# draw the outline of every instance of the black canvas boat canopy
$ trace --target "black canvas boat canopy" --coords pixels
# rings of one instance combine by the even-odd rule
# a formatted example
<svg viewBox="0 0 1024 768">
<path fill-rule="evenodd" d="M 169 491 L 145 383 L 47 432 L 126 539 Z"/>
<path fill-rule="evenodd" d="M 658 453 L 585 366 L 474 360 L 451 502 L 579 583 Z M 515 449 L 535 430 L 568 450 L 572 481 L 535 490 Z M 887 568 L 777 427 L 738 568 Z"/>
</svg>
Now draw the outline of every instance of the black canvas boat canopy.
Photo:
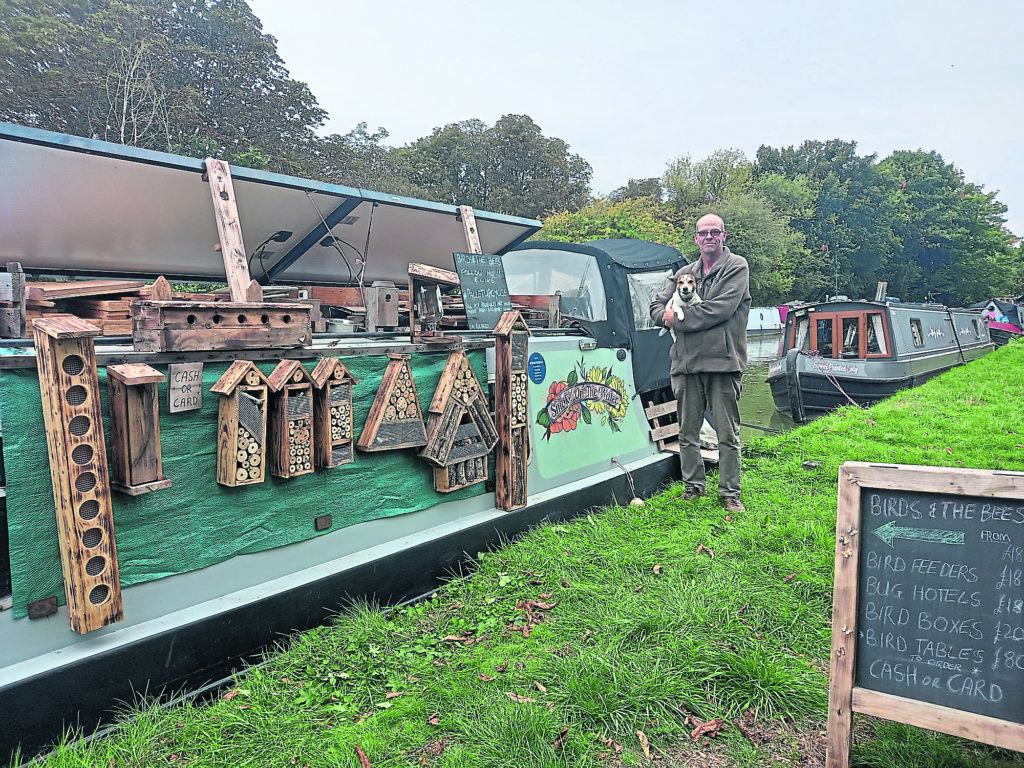
<svg viewBox="0 0 1024 768">
<path fill-rule="evenodd" d="M 225 270 L 222 255 L 214 249 L 218 234 L 209 185 L 203 178 L 205 166 L 202 160 L 0 123 L 0 262 L 19 261 L 25 270 L 58 274 L 113 275 L 224 282 Z M 356 260 L 365 261 L 364 284 L 378 279 L 406 283 L 409 261 L 454 270 L 452 253 L 468 249 L 458 207 L 232 166 L 231 174 L 251 277 L 262 283 L 315 284 L 355 283 L 360 267 Z M 539 221 L 475 210 L 476 223 L 483 253 L 500 254 L 540 229 Z"/>
</svg>

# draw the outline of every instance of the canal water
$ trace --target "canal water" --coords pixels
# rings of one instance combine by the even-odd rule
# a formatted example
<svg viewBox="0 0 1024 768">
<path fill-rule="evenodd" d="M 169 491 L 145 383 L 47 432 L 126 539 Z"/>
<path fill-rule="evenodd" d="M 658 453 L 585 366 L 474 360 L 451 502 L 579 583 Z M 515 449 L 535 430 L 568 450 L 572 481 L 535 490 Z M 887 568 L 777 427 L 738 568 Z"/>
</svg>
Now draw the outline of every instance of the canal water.
<svg viewBox="0 0 1024 768">
<path fill-rule="evenodd" d="M 745 444 L 754 437 L 765 434 L 769 431 L 776 432 L 785 431 L 797 426 L 789 416 L 779 413 L 775 408 L 769 387 L 766 381 L 769 363 L 777 357 L 781 336 L 778 332 L 769 334 L 748 335 L 748 369 L 743 375 L 743 390 L 740 401 L 741 429 L 741 439 Z"/>
</svg>

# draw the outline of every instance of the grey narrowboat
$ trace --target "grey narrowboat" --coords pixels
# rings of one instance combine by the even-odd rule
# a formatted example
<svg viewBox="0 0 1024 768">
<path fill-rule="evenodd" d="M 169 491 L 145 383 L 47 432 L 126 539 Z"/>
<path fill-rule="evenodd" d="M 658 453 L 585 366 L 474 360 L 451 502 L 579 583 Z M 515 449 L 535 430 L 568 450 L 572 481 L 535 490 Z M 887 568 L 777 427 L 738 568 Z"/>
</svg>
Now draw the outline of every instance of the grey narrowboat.
<svg viewBox="0 0 1024 768">
<path fill-rule="evenodd" d="M 934 304 L 904 304 L 888 301 L 851 300 L 838 296 L 827 302 L 801 306 L 788 313 L 779 357 L 769 365 L 768 380 L 776 408 L 802 423 L 849 403 L 867 407 L 903 389 L 914 387 L 953 367 L 969 362 L 994 349 L 986 326 L 978 313 Z"/>
</svg>

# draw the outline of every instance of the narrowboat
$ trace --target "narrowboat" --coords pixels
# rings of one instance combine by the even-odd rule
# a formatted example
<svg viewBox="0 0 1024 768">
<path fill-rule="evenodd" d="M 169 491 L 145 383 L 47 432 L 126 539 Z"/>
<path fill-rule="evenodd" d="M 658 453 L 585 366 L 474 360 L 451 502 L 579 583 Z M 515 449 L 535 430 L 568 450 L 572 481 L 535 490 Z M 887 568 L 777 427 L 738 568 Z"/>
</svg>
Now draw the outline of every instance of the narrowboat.
<svg viewBox="0 0 1024 768">
<path fill-rule="evenodd" d="M 994 349 L 986 326 L 978 313 L 931 304 L 903 304 L 892 301 L 851 300 L 838 296 L 830 301 L 791 308 L 787 315 L 779 357 L 770 364 L 768 380 L 776 408 L 801 423 L 849 403 L 867 407 L 903 389 L 914 387 L 953 367 L 969 362 Z"/>
<path fill-rule="evenodd" d="M 581 245 L 525 242 L 540 222 L 0 124 L 1 228 L 0 338 L 0 400 L 4 477 L 0 526 L 0 760 L 15 750 L 34 755 L 74 726 L 90 732 L 133 698 L 215 688 L 287 634 L 320 625 L 354 599 L 394 604 L 429 592 L 477 553 L 544 520 L 566 519 L 594 506 L 643 497 L 679 476 L 676 455 L 658 450 L 643 405 L 668 398 L 668 339 L 651 326 L 647 305 L 683 261 L 677 250 L 652 243 L 612 240 Z M 62 311 L 57 295 L 114 278 L 136 279 L 130 322 L 112 318 L 117 302 L 94 296 L 73 306 L 97 312 L 86 319 Z M 167 280 L 227 283 L 227 296 L 180 298 Z M 347 333 L 320 333 L 314 302 L 339 306 Z M 25 274 L 76 278 L 68 283 L 26 283 Z M 283 284 L 297 289 L 286 299 L 264 300 Z"/>
<path fill-rule="evenodd" d="M 991 338 L 995 346 L 1002 346 L 1014 339 L 1024 338 L 1024 305 L 1022 305 L 1022 297 L 1015 299 L 993 299 L 982 306 L 982 315 L 988 327 Z"/>
</svg>

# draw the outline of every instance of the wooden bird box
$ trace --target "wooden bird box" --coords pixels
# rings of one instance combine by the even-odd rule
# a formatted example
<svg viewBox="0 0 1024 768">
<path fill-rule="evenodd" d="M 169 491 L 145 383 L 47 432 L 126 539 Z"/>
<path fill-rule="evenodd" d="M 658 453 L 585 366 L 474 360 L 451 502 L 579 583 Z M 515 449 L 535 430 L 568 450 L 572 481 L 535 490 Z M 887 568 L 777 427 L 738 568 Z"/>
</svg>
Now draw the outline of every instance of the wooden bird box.
<svg viewBox="0 0 1024 768">
<path fill-rule="evenodd" d="M 112 488 L 129 495 L 139 495 L 171 486 L 172 481 L 163 477 L 160 436 L 158 383 L 165 381 L 165 375 L 143 363 L 108 366 L 107 371 L 110 406 Z"/>
<path fill-rule="evenodd" d="M 510 311 L 503 314 L 494 331 L 495 341 L 495 411 L 499 440 L 496 456 L 496 508 L 508 511 L 524 507 L 527 501 L 527 453 L 528 411 L 527 362 L 530 330 L 518 311 Z"/>
<path fill-rule="evenodd" d="M 435 465 L 434 474 L 435 490 L 447 492 L 487 480 L 487 456 L 498 441 L 497 431 L 490 416 L 486 397 L 465 352 L 460 350 L 451 353 L 440 379 L 429 409 L 426 428 L 427 443 L 419 455 Z"/>
<path fill-rule="evenodd" d="M 252 362 L 239 360 L 233 363 L 210 391 L 220 395 L 218 437 L 217 482 L 227 486 L 237 486 L 261 482 L 265 479 L 269 381 Z"/>
<path fill-rule="evenodd" d="M 71 629 L 76 632 L 85 633 L 123 619 L 115 535 L 93 337 L 101 334 L 100 329 L 74 316 L 35 319 L 33 330 L 65 588 Z"/>
<path fill-rule="evenodd" d="M 390 360 L 356 447 L 364 451 L 388 450 L 423 446 L 426 442 L 424 423 L 410 364 L 411 355 L 389 353 Z"/>
<path fill-rule="evenodd" d="M 354 458 L 354 436 L 352 387 L 359 382 L 337 358 L 324 357 L 320 359 L 310 376 L 314 386 L 314 453 L 316 466 L 331 468 L 352 462 Z"/>
<path fill-rule="evenodd" d="M 313 436 L 314 430 L 313 385 L 309 375 L 299 361 L 282 359 L 267 379 L 271 388 L 270 431 L 270 472 L 275 476 L 287 478 L 313 472 Z"/>
</svg>

